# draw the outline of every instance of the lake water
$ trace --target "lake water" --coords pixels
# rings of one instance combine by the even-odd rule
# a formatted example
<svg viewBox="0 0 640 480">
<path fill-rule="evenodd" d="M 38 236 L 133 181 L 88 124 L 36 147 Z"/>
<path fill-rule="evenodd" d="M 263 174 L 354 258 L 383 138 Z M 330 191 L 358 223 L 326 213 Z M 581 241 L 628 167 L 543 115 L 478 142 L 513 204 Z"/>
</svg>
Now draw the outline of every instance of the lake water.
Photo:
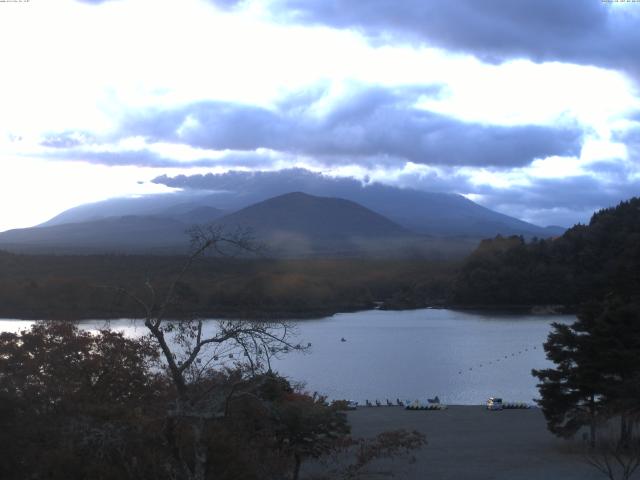
<svg viewBox="0 0 640 480">
<path fill-rule="evenodd" d="M 571 323 L 575 319 L 570 316 L 515 315 L 476 313 L 433 309 L 406 311 L 367 311 L 340 314 L 316 320 L 304 320 L 297 323 L 295 343 L 313 343 L 309 353 L 292 352 L 273 362 L 274 369 L 293 380 L 306 382 L 306 389 L 324 394 L 331 398 L 344 398 L 360 401 L 380 399 L 424 399 L 438 395 L 442 402 L 452 404 L 479 404 L 491 396 L 501 397 L 507 401 L 531 402 L 538 394 L 531 371 L 552 365 L 545 359 L 542 343 L 546 340 L 552 322 Z M 144 327 L 129 320 L 110 321 L 111 328 L 127 330 L 132 335 L 144 333 Z M 31 324 L 25 321 L 0 320 L 0 331 L 15 331 Z M 103 322 L 84 322 L 85 327 L 103 326 Z"/>
</svg>

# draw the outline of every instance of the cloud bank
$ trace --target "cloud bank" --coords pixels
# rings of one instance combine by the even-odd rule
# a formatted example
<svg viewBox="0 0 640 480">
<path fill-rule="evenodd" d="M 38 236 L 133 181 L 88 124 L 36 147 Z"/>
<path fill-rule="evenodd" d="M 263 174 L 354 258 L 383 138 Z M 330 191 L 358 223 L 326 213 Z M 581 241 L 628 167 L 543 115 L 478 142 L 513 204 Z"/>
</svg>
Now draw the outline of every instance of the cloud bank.
<svg viewBox="0 0 640 480">
<path fill-rule="evenodd" d="M 139 185 L 165 189 L 148 181 L 163 174 L 167 185 L 179 181 L 188 189 L 210 177 L 191 174 L 235 170 L 254 171 L 261 182 L 310 182 L 308 176 L 290 174 L 293 167 L 355 182 L 372 181 L 420 190 L 458 193 L 491 208 L 541 224 L 586 221 L 591 211 L 639 193 L 640 107 L 637 46 L 640 42 L 640 9 L 637 4 L 611 4 L 597 0 L 369 0 L 182 0 L 176 3 L 147 0 L 79 0 L 59 3 L 40 2 L 0 18 L 0 39 L 13 46 L 3 58 L 9 75 L 0 94 L 0 154 L 8 166 L 2 173 L 14 183 L 19 170 L 25 186 L 31 184 L 32 173 L 20 165 L 35 158 L 70 183 L 35 192 L 21 186 L 12 194 L 5 184 L 3 200 L 24 206 L 25 214 L 37 207 L 36 197 L 67 198 L 72 190 L 86 187 L 85 201 L 95 200 L 98 186 L 90 183 L 121 171 L 113 195 L 139 191 Z M 245 185 L 244 174 L 230 172 L 224 181 Z M 284 169 L 283 175 L 261 173 Z M 33 18 L 52 19 L 39 24 Z"/>
<path fill-rule="evenodd" d="M 568 178 L 538 179 L 526 185 L 499 188 L 484 184 L 476 184 L 463 175 L 458 174 L 452 177 L 445 175 L 432 175 L 406 174 L 390 182 L 388 178 L 385 183 L 404 188 L 448 193 L 456 192 L 480 199 L 480 203 L 497 211 L 541 225 L 553 224 L 568 227 L 577 222 L 587 222 L 594 211 L 640 194 L 640 179 L 630 179 L 622 175 L 607 184 L 588 174 Z M 364 184 L 374 185 L 379 180 L 366 178 L 362 181 L 353 178 L 329 176 L 303 169 L 286 169 L 277 171 L 233 171 L 217 174 L 179 175 L 174 177 L 163 175 L 153 179 L 155 183 L 188 191 L 222 191 L 239 192 L 262 199 L 292 191 L 302 191 L 317 195 L 341 197 L 346 193 L 362 189 Z M 385 191 L 380 183 L 381 196 Z"/>
<path fill-rule="evenodd" d="M 580 153 L 583 132 L 577 127 L 526 125 L 508 127 L 465 122 L 416 107 L 416 103 L 428 89 L 407 88 L 403 89 L 363 88 L 327 107 L 323 104 L 324 96 L 295 96 L 286 98 L 273 109 L 229 102 L 204 101 L 172 109 L 152 110 L 130 114 L 124 121 L 113 141 L 128 137 L 139 137 L 149 144 L 170 143 L 216 152 L 226 152 L 223 159 L 197 159 L 189 163 L 172 161 L 149 151 L 129 152 L 97 152 L 83 148 L 79 135 L 55 134 L 43 140 L 42 145 L 67 151 L 52 154 L 112 165 L 201 166 L 258 164 L 264 166 L 266 161 L 276 158 L 258 154 L 261 149 L 276 152 L 285 157 L 299 156 L 326 166 L 341 164 L 402 166 L 408 162 L 427 165 L 489 167 L 505 168 L 526 166 L 536 159 L 551 156 L 574 156 Z"/>
<path fill-rule="evenodd" d="M 484 61 L 499 62 L 515 58 L 527 58 L 537 62 L 552 61 L 596 65 L 627 70 L 636 74 L 640 73 L 640 63 L 636 46 L 640 44 L 640 13 L 636 4 L 623 5 L 597 0 L 535 0 L 460 0 L 449 2 L 417 0 L 372 0 L 365 2 L 342 0 L 276 0 L 273 4 L 274 14 L 286 21 L 356 29 L 380 43 L 396 40 L 422 43 L 452 51 L 471 53 Z"/>
<path fill-rule="evenodd" d="M 256 107 L 212 102 L 205 102 L 133 121 L 127 125 L 127 130 L 154 140 L 181 142 L 198 147 L 219 150 L 254 150 L 262 148 L 314 157 L 330 164 L 335 157 L 341 162 L 350 161 L 359 163 L 368 157 L 393 157 L 413 162 L 432 165 L 487 166 L 520 166 L 528 164 L 534 159 L 555 155 L 577 155 L 580 149 L 581 132 L 575 129 L 533 126 L 499 127 L 460 122 L 444 116 L 412 107 L 408 98 L 382 90 L 362 91 L 338 105 L 327 114 L 318 118 L 307 110 L 289 109 L 272 111 Z"/>
</svg>

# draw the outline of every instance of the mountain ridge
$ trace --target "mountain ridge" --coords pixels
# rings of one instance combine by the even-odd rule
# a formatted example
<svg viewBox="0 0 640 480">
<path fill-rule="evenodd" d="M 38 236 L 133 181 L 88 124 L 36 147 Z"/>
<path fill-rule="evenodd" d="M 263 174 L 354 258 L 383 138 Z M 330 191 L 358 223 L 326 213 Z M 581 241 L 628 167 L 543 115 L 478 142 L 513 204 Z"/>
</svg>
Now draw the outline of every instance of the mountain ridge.
<svg viewBox="0 0 640 480">
<path fill-rule="evenodd" d="M 116 199 L 84 205 L 66 211 L 36 227 L 12 230 L 0 234 L 0 247 L 13 251 L 49 253 L 54 250 L 66 253 L 100 253 L 104 252 L 149 253 L 181 253 L 189 240 L 185 232 L 192 224 L 214 223 L 232 228 L 247 227 L 278 256 L 336 256 L 370 255 L 433 256 L 450 254 L 446 252 L 468 253 L 476 241 L 499 234 L 518 235 L 530 238 L 555 236 L 559 233 L 555 227 L 544 228 L 489 210 L 459 195 L 436 193 L 390 187 L 380 184 L 333 183 L 329 182 L 277 195 L 262 199 L 267 190 L 234 192 L 224 188 L 208 194 L 187 192 L 132 199 Z M 306 190 L 345 192 L 352 198 L 309 194 Z M 272 190 L 277 191 L 282 187 L 278 183 Z M 257 197 L 257 201 L 243 205 Z"/>
<path fill-rule="evenodd" d="M 212 223 L 226 227 L 230 231 L 236 228 L 248 228 L 259 241 L 267 244 L 274 255 L 303 256 L 326 254 L 354 255 L 372 249 L 382 250 L 382 240 L 414 241 L 416 236 L 383 216 L 349 200 L 313 196 L 299 192 L 293 192 L 256 203 L 233 213 L 223 216 L 221 210 L 208 207 L 197 207 L 189 211 L 186 206 L 179 208 L 173 216 L 129 215 L 78 222 L 11 230 L 0 234 L 0 246 L 14 250 L 28 251 L 34 249 L 47 252 L 51 250 L 117 252 L 171 251 L 186 247 L 189 238 L 186 232 L 193 223 Z"/>
<path fill-rule="evenodd" d="M 182 191 L 131 199 L 115 199 L 78 206 L 61 213 L 40 226 L 59 224 L 129 214 L 156 214 L 176 208 L 205 206 L 218 208 L 228 214 L 264 200 L 294 191 L 298 191 L 317 196 L 341 198 L 356 202 L 419 234 L 442 236 L 466 236 L 476 238 L 492 237 L 498 234 L 546 237 L 560 235 L 566 230 L 561 227 L 541 227 L 489 209 L 474 202 L 459 194 L 434 192 L 391 186 L 375 182 L 365 184 L 350 178 L 335 178 L 301 169 L 291 169 L 274 172 L 241 172 L 233 171 L 223 174 L 168 178 L 159 177 L 153 181 Z"/>
</svg>

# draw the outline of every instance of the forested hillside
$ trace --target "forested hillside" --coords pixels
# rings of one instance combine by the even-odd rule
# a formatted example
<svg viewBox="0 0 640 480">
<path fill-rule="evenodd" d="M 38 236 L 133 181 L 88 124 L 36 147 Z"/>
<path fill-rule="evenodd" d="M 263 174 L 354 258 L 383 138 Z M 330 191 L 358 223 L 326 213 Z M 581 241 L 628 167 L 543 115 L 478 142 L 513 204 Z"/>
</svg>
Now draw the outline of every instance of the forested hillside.
<svg viewBox="0 0 640 480">
<path fill-rule="evenodd" d="M 421 306 L 441 300 L 448 294 L 457 264 L 422 260 L 322 259 L 288 260 L 217 258 L 206 257 L 195 263 L 178 286 L 178 302 L 170 307 L 170 316 L 184 318 L 193 316 L 226 317 L 299 317 L 322 316 L 338 312 L 372 308 L 377 301 L 404 308 L 414 306 L 402 304 L 407 292 L 420 292 Z M 57 318 L 64 319 L 132 317 L 141 313 L 135 303 L 116 291 L 120 286 L 143 298 L 150 294 L 144 283 L 149 280 L 160 294 L 165 289 L 185 262 L 185 258 L 180 256 L 106 255 L 79 256 L 18 255 L 0 252 L 0 316 L 7 318 Z"/>
<path fill-rule="evenodd" d="M 454 291 L 454 303 L 460 305 L 492 305 L 496 306 L 517 305 L 527 306 L 545 304 L 562 305 L 571 310 L 586 300 L 604 297 L 612 291 L 622 295 L 630 295 L 640 287 L 640 198 L 633 198 L 614 207 L 602 210 L 593 215 L 588 225 L 576 225 L 561 236 L 554 239 L 525 241 L 522 237 L 500 237 L 482 242 L 474 253 L 465 262 L 458 276 Z"/>
</svg>

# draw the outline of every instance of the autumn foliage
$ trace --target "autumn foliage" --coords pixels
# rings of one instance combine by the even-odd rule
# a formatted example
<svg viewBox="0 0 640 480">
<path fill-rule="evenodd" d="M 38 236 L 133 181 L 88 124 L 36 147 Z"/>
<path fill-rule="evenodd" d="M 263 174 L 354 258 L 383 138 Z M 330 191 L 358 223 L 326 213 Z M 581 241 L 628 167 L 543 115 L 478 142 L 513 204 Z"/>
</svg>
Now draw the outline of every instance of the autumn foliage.
<svg viewBox="0 0 640 480">
<path fill-rule="evenodd" d="M 196 448 L 204 448 L 203 478 L 228 480 L 297 478 L 302 464 L 338 453 L 352 453 L 340 476 L 352 478 L 370 461 L 382 455 L 395 455 L 407 446 L 410 450 L 421 446 L 424 441 L 401 431 L 368 443 L 350 438 L 347 417 L 337 404 L 331 406 L 321 397 L 296 391 L 287 380 L 271 372 L 215 369 L 188 382 L 188 395 L 181 397 L 150 337 L 130 338 L 109 330 L 87 332 L 70 323 L 40 322 L 21 333 L 0 333 L 0 450 L 4 459 L 0 464 L 0 478 L 8 480 L 28 479 L 100 480 L 189 478 L 195 476 L 194 453 Z M 207 397 L 224 408 L 209 417 L 204 407 Z M 192 429 L 194 418 L 202 425 L 202 429 Z M 176 411 L 176 405 L 182 405 L 183 411 Z M 184 410 L 190 404 L 193 410 Z"/>
</svg>

